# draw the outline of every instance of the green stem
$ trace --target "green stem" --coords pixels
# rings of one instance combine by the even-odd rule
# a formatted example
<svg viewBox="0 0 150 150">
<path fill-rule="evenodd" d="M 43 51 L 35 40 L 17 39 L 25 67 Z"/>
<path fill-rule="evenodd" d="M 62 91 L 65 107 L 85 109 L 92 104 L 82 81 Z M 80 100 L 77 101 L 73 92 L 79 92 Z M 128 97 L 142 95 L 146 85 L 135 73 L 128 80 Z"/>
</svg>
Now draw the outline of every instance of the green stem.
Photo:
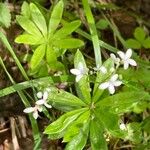
<svg viewBox="0 0 150 150">
<path fill-rule="evenodd" d="M 38 127 L 37 122 L 33 117 L 32 115 L 29 115 L 29 117 L 31 124 L 33 132 L 33 134 L 35 145 L 34 147 L 38 148 L 37 147 L 40 149 L 39 146 L 40 148 L 41 138 L 40 133 Z M 0 58 L 0 65 L 2 66 L 8 77 L 14 86 L 16 84 L 14 80 L 10 74 L 5 66 L 1 57 Z M 26 97 L 22 91 L 17 91 L 17 92 L 20 97 L 22 101 L 25 106 L 25 107 L 29 107 L 30 105 L 30 104 Z"/>
<path fill-rule="evenodd" d="M 8 41 L 6 37 L 3 33 L 3 32 L 0 31 L 0 38 L 3 43 L 11 54 L 16 63 L 22 74 L 26 80 L 30 80 L 29 79 L 26 73 L 19 60 L 13 50 Z"/>
<path fill-rule="evenodd" d="M 100 46 L 99 42 L 99 38 L 98 37 L 96 28 L 94 19 L 91 11 L 90 6 L 88 2 L 88 0 L 82 0 L 82 2 L 84 9 L 85 13 L 88 23 L 90 29 L 91 37 L 94 49 L 95 58 L 96 64 L 97 67 L 102 65 L 101 54 Z"/>
</svg>

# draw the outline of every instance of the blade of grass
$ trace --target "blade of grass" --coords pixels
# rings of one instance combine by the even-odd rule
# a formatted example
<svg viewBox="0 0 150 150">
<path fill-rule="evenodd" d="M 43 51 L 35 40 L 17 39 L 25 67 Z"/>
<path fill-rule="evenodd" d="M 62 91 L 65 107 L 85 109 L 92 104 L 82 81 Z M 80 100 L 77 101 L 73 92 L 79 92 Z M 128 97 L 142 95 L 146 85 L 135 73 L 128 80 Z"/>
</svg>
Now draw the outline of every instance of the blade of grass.
<svg viewBox="0 0 150 150">
<path fill-rule="evenodd" d="M 82 2 L 84 9 L 85 13 L 88 23 L 90 29 L 91 37 L 94 49 L 95 59 L 97 68 L 99 65 L 100 67 L 102 63 L 101 56 L 101 52 L 99 43 L 99 39 L 98 37 L 96 28 L 95 23 L 90 7 L 88 0 L 82 0 Z"/>
<path fill-rule="evenodd" d="M 2 97 L 13 93 L 19 91 L 21 91 L 28 88 L 33 87 L 38 87 L 36 86 L 41 85 L 47 83 L 52 84 L 57 83 L 68 82 L 66 83 L 70 82 L 74 82 L 74 76 L 70 75 L 71 76 L 65 75 L 58 77 L 49 77 L 51 76 L 41 78 L 28 81 L 23 82 L 16 84 L 13 85 L 9 87 L 5 88 L 1 90 L 0 91 L 0 97 Z"/>
<path fill-rule="evenodd" d="M 118 49 L 114 47 L 109 44 L 108 44 L 101 40 L 99 40 L 99 45 L 104 48 L 112 52 L 117 53 L 115 52 L 120 51 Z M 91 36 L 87 33 L 84 31 L 80 29 L 77 29 L 76 32 L 89 40 L 91 40 Z"/>
<path fill-rule="evenodd" d="M 38 148 L 36 147 L 38 147 L 39 150 L 40 148 L 41 138 L 37 123 L 37 122 L 33 117 L 32 115 L 29 115 L 29 117 L 31 124 L 33 132 L 34 142 L 35 146 L 34 147 Z M 22 101 L 25 106 L 25 107 L 29 107 L 30 105 L 30 104 L 26 97 L 22 91 L 17 91 L 17 92 L 20 97 Z M 13 83 L 11 84 L 16 84 L 15 82 L 9 73 L 5 66 L 1 57 L 0 58 L 0 64 L 3 68 L 11 82 Z M 34 149 L 36 150 L 35 148 Z"/>
<path fill-rule="evenodd" d="M 106 16 L 106 15 L 102 13 L 103 17 L 105 18 L 108 23 L 110 27 L 113 31 L 114 33 L 118 38 L 122 45 L 126 48 L 127 48 L 126 43 L 124 39 L 121 35 L 121 34 L 118 29 L 113 20 L 109 21 L 109 20 Z"/>
<path fill-rule="evenodd" d="M 0 38 L 3 43 L 11 54 L 16 63 L 22 74 L 26 80 L 30 80 L 29 79 L 26 73 L 19 60 L 13 50 L 6 37 L 3 32 L 0 31 Z"/>
</svg>

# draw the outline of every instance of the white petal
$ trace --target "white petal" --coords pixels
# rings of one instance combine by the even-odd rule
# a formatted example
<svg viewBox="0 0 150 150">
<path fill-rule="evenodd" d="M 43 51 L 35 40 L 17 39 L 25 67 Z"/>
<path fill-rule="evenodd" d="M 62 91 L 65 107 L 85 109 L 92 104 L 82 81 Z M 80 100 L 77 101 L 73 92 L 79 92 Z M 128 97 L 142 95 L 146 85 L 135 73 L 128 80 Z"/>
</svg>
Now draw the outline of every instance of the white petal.
<svg viewBox="0 0 150 150">
<path fill-rule="evenodd" d="M 112 53 L 111 52 L 110 56 L 114 62 L 115 60 L 116 62 L 116 56 Z"/>
<path fill-rule="evenodd" d="M 101 66 L 99 70 L 104 74 L 108 73 L 107 72 L 107 69 L 103 66 Z"/>
<path fill-rule="evenodd" d="M 43 95 L 43 99 L 46 100 L 47 100 L 48 96 L 48 92 L 46 90 Z"/>
<path fill-rule="evenodd" d="M 24 113 L 29 113 L 34 112 L 35 108 L 36 107 L 29 107 L 23 110 Z"/>
<path fill-rule="evenodd" d="M 36 120 L 38 117 L 38 111 L 34 111 L 33 114 L 33 116 Z"/>
<path fill-rule="evenodd" d="M 124 68 L 125 70 L 128 69 L 129 65 L 129 63 L 130 62 L 126 61 L 124 63 Z"/>
<path fill-rule="evenodd" d="M 120 86 L 122 83 L 122 81 L 116 81 L 112 83 L 114 84 L 112 85 L 116 86 Z"/>
<path fill-rule="evenodd" d="M 76 82 L 80 82 L 78 81 L 83 77 L 82 73 L 81 75 L 77 75 L 76 78 Z"/>
<path fill-rule="evenodd" d="M 125 57 L 125 53 L 121 52 L 123 51 L 119 51 L 117 52 L 121 59 L 124 59 Z"/>
<path fill-rule="evenodd" d="M 135 66 L 137 66 L 137 63 L 132 59 L 130 59 L 128 60 L 130 65 Z"/>
<path fill-rule="evenodd" d="M 80 70 L 84 70 L 84 67 L 82 63 L 80 61 L 78 64 L 78 69 Z"/>
<path fill-rule="evenodd" d="M 47 103 L 44 103 L 44 105 L 48 108 L 52 108 L 52 106 Z"/>
<path fill-rule="evenodd" d="M 125 56 L 126 54 L 126 58 L 130 58 L 132 55 L 132 49 L 129 49 L 127 50 Z"/>
<path fill-rule="evenodd" d="M 45 102 L 45 100 L 43 99 L 36 101 L 36 104 L 39 105 L 43 105 Z"/>
<path fill-rule="evenodd" d="M 105 89 L 109 87 L 109 82 L 105 82 L 99 85 L 100 90 L 101 89 Z"/>
<path fill-rule="evenodd" d="M 70 72 L 75 75 L 80 75 L 81 73 L 82 72 L 78 69 L 71 69 Z"/>
<path fill-rule="evenodd" d="M 118 78 L 118 74 L 116 74 L 112 76 L 110 80 L 111 81 L 113 82 L 117 80 Z"/>
<path fill-rule="evenodd" d="M 126 130 L 126 127 L 124 123 L 121 123 L 120 126 L 121 131 L 122 130 Z"/>
<path fill-rule="evenodd" d="M 110 84 L 108 88 L 110 93 L 110 94 L 114 94 L 115 93 L 115 89 L 113 85 Z"/>
<path fill-rule="evenodd" d="M 41 99 L 43 95 L 42 92 L 38 92 L 37 95 L 38 98 Z"/>
</svg>

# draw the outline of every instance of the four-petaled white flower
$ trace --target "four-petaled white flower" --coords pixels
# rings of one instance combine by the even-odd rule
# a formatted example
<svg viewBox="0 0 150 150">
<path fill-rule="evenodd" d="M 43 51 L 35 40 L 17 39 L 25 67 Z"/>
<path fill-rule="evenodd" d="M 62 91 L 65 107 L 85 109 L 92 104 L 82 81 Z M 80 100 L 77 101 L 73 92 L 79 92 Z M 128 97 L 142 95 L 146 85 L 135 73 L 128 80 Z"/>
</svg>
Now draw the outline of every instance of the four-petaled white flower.
<svg viewBox="0 0 150 150">
<path fill-rule="evenodd" d="M 38 116 L 38 111 L 41 112 L 42 112 L 42 107 L 38 105 L 35 105 L 35 107 L 29 107 L 23 110 L 24 113 L 33 113 L 33 117 L 36 119 L 37 119 L 39 115 Z"/>
<path fill-rule="evenodd" d="M 121 59 L 121 63 L 123 63 L 124 67 L 124 69 L 128 69 L 129 65 L 133 66 L 137 66 L 137 64 L 134 60 L 130 58 L 132 55 L 132 51 L 133 50 L 129 49 L 125 52 L 127 53 L 125 53 L 121 51 L 119 51 L 117 52 Z"/>
<path fill-rule="evenodd" d="M 107 72 L 107 70 L 105 66 L 99 66 L 92 68 L 96 71 L 99 71 L 103 73 L 104 74 L 108 73 Z"/>
<path fill-rule="evenodd" d="M 76 82 L 80 82 L 79 81 L 83 76 L 88 74 L 88 69 L 86 68 L 84 68 L 83 64 L 80 62 L 79 61 L 77 68 L 71 69 L 70 72 L 75 75 L 76 75 Z"/>
<path fill-rule="evenodd" d="M 52 108 L 52 106 L 47 103 L 48 93 L 48 91 L 43 92 L 45 93 L 39 92 L 37 93 L 37 97 L 40 99 L 37 101 L 36 102 L 37 105 L 45 105 L 45 107 L 50 108 Z"/>
<path fill-rule="evenodd" d="M 113 60 L 116 65 L 119 65 L 120 63 L 120 59 L 117 57 L 112 53 L 111 52 L 110 56 L 112 60 Z"/>
<path fill-rule="evenodd" d="M 114 87 L 120 86 L 122 83 L 122 81 L 116 79 L 118 79 L 118 74 L 116 74 L 112 76 L 109 81 L 103 83 L 99 85 L 99 88 L 102 89 L 107 89 L 108 87 L 108 89 L 110 93 L 110 94 L 114 94 L 115 92 L 115 88 Z"/>
</svg>

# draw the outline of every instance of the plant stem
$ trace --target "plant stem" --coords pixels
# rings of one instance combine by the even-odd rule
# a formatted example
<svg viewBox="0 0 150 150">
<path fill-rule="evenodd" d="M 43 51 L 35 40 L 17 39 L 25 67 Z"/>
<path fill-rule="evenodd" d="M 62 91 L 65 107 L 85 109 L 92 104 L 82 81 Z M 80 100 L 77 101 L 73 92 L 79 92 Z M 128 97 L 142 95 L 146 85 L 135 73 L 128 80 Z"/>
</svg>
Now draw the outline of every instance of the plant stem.
<svg viewBox="0 0 150 150">
<path fill-rule="evenodd" d="M 94 19 L 91 11 L 90 6 L 88 2 L 88 0 L 82 0 L 82 2 L 84 9 L 85 13 L 88 23 L 91 35 L 92 42 L 93 44 L 95 57 L 96 65 L 97 67 L 102 65 L 101 55 L 101 51 L 99 42 L 99 38 L 98 37 L 96 28 Z"/>
<path fill-rule="evenodd" d="M 40 148 L 41 138 L 40 133 L 38 127 L 37 122 L 33 117 L 32 115 L 29 115 L 29 117 L 31 124 L 33 132 L 34 142 L 35 146 L 33 146 L 37 148 L 37 146 L 39 150 L 40 149 L 39 146 Z M 24 93 L 21 91 L 17 91 L 17 92 L 21 99 L 23 103 L 27 108 L 28 106 L 29 108 L 30 104 Z M 1 57 L 0 58 L 0 65 L 2 66 L 8 77 L 14 86 L 16 84 L 12 77 L 5 66 Z"/>
</svg>

